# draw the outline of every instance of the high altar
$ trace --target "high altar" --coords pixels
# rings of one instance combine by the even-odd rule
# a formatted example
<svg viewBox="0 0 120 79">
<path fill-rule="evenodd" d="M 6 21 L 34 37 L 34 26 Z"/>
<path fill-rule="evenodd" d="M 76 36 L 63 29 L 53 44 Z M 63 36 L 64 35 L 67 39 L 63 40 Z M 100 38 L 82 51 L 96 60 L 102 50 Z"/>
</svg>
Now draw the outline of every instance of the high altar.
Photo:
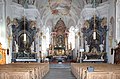
<svg viewBox="0 0 120 79">
<path fill-rule="evenodd" d="M 64 56 L 69 54 L 68 49 L 68 29 L 67 29 L 65 24 L 63 20 L 60 18 L 57 22 L 54 28 L 53 27 L 53 32 L 51 33 L 52 37 L 52 42 L 49 47 L 49 51 L 52 51 L 48 53 L 50 54 L 48 55 L 59 56 L 63 56 L 64 54 Z"/>
</svg>

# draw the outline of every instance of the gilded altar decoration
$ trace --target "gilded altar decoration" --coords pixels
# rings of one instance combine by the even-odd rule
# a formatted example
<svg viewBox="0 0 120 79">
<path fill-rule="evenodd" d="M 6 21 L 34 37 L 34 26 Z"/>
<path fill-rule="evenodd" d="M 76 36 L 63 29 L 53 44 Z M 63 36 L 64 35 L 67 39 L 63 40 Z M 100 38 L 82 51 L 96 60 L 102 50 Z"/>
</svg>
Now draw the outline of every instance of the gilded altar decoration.
<svg viewBox="0 0 120 79">
<path fill-rule="evenodd" d="M 68 47 L 68 31 L 63 20 L 60 18 L 56 24 L 54 28 L 52 34 L 51 32 L 52 36 L 52 44 L 50 44 L 52 47 L 52 50 L 55 52 L 52 52 L 52 55 L 65 55 L 69 53 L 67 53 Z M 51 48 L 51 47 L 49 48 L 50 50 Z"/>
<path fill-rule="evenodd" d="M 6 62 L 6 58 L 5 49 L 2 48 L 2 44 L 0 42 L 0 64 L 5 64 Z"/>
<path fill-rule="evenodd" d="M 84 24 L 84 26 L 87 30 L 88 29 L 90 25 L 88 20 L 86 20 Z"/>
<path fill-rule="evenodd" d="M 102 20 L 101 25 L 102 27 L 107 26 L 107 18 L 104 17 Z"/>
</svg>

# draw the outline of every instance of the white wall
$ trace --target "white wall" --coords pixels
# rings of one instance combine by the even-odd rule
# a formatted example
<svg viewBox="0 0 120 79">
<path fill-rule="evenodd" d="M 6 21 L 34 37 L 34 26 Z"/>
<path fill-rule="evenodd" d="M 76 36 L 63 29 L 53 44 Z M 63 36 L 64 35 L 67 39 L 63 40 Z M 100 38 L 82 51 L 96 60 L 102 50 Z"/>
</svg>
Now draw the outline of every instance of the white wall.
<svg viewBox="0 0 120 79">
<path fill-rule="evenodd" d="M 0 42 L 2 43 L 2 47 L 5 49 L 7 49 L 8 45 L 6 41 L 7 41 L 6 34 L 6 18 L 5 20 L 6 14 L 6 7 L 5 2 L 0 2 Z M 7 50 L 6 52 L 6 63 L 10 62 L 9 61 L 7 53 Z"/>
<path fill-rule="evenodd" d="M 115 15 L 116 12 L 115 11 L 116 5 L 115 7 L 116 3 L 115 5 L 115 0 L 109 0 L 109 5 L 110 3 L 108 13 L 108 22 L 107 22 L 109 27 L 108 30 L 108 40 L 107 49 L 108 55 L 107 53 L 108 59 L 108 63 L 112 63 L 113 65 L 114 61 L 114 55 L 115 54 L 111 55 L 111 48 L 114 48 L 116 45 L 115 39 L 116 41 L 115 34 L 116 36 L 115 31 L 116 26 L 115 21 L 116 18 Z M 110 37 L 110 33 L 109 35 L 111 23 L 110 22 L 111 17 L 113 17 L 114 20 L 113 29 L 114 34 L 113 32 L 112 42 L 112 46 L 110 46 L 110 39 L 109 41 Z"/>
<path fill-rule="evenodd" d="M 118 0 L 116 4 L 116 39 L 119 43 L 120 39 L 120 9 L 119 11 L 120 4 L 120 0 Z"/>
</svg>

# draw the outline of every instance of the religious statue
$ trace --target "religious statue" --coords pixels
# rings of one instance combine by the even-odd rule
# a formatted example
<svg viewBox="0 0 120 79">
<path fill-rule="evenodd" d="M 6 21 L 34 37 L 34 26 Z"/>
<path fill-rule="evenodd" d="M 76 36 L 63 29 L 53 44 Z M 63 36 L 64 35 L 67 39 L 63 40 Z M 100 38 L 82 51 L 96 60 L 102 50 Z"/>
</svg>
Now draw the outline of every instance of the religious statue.
<svg viewBox="0 0 120 79">
<path fill-rule="evenodd" d="M 10 17 L 8 15 L 7 19 L 6 23 L 7 21 L 7 31 L 6 29 L 7 33 L 8 45 L 8 47 L 10 47 L 10 43 L 12 38 L 12 27 L 11 29 L 12 23 Z"/>
<path fill-rule="evenodd" d="M 92 48 L 91 53 L 97 53 L 97 50 L 94 46 L 93 49 Z"/>
</svg>

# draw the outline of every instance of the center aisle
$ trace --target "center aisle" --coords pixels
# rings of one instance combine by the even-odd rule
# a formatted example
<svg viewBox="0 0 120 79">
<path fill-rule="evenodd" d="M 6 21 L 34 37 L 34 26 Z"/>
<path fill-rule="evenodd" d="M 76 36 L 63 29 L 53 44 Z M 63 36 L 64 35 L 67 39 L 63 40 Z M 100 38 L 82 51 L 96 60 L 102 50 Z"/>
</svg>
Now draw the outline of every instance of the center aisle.
<svg viewBox="0 0 120 79">
<path fill-rule="evenodd" d="M 76 79 L 71 72 L 70 65 L 71 64 L 50 64 L 50 69 L 49 73 L 42 79 Z"/>
</svg>

